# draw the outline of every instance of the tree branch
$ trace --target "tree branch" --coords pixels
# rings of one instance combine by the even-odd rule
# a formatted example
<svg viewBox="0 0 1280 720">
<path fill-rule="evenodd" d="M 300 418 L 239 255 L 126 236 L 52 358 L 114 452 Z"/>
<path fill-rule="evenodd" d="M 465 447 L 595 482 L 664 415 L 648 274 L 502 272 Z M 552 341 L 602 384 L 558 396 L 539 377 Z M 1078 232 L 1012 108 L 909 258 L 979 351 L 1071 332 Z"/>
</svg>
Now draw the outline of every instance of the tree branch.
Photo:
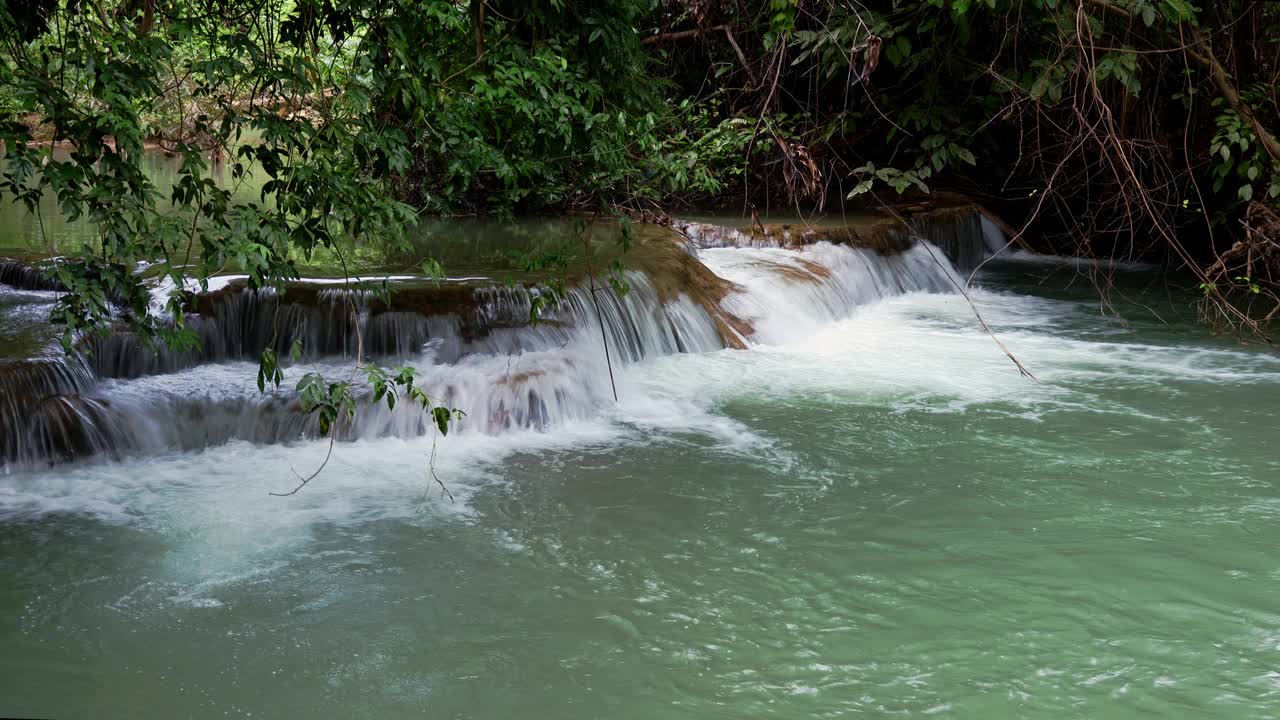
<svg viewBox="0 0 1280 720">
<path fill-rule="evenodd" d="M 1204 56 L 1188 48 L 1185 53 L 1207 67 L 1210 75 L 1221 95 L 1230 107 L 1251 124 L 1260 143 L 1274 161 L 1280 162 L 1280 142 L 1260 121 L 1251 107 L 1242 100 L 1238 90 L 1225 69 L 1215 56 L 1197 27 L 1188 26 L 1192 39 L 1203 48 Z"/>
<path fill-rule="evenodd" d="M 698 28 L 644 37 L 640 43 L 644 45 L 694 38 L 710 32 L 723 32 L 729 44 L 734 51 L 743 67 L 748 74 L 753 86 L 758 85 L 758 80 L 735 38 L 731 29 L 728 25 L 719 25 L 704 29 Z"/>
<path fill-rule="evenodd" d="M 1280 141 L 1261 122 L 1252 108 L 1243 101 L 1235 84 L 1226 70 L 1213 53 L 1210 45 L 1198 27 L 1189 23 L 1178 23 L 1179 30 L 1186 29 L 1193 42 L 1185 44 L 1181 48 L 1185 55 L 1207 69 L 1211 79 L 1230 108 L 1248 121 L 1252 126 L 1259 142 L 1274 161 L 1280 162 Z M 1132 12 L 1115 4 L 1109 0 L 1088 0 L 1088 2 L 1104 10 L 1130 20 L 1136 19 Z M 1199 51 L 1195 50 L 1192 46 L 1198 46 Z"/>
</svg>

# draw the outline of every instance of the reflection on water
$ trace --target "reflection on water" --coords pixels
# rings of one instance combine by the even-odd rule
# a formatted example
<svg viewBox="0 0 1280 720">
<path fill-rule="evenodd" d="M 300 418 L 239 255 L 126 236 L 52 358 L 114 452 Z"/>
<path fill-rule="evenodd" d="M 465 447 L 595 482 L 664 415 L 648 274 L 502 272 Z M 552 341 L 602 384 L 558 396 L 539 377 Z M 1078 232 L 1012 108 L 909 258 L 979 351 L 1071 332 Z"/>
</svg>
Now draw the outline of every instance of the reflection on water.
<svg viewBox="0 0 1280 720">
<path fill-rule="evenodd" d="M 616 223 L 600 222 L 587 234 L 582 219 L 551 217 L 542 219 L 507 221 L 475 218 L 448 220 L 426 218 L 407 233 L 408 248 L 395 248 L 376 243 L 345 243 L 335 251 L 318 247 L 311 258 L 295 258 L 305 276 L 324 277 L 419 272 L 422 261 L 431 258 L 441 263 L 448 275 L 456 277 L 480 276 L 496 280 L 552 277 L 552 271 L 531 274 L 522 270 L 527 265 L 526 258 L 562 257 L 575 274 L 585 270 L 588 248 L 599 271 L 619 256 L 620 231 Z M 0 201 L 0 256 L 30 260 L 72 254 L 95 247 L 98 230 L 86 216 L 69 222 L 52 191 L 44 193 L 35 214 L 6 194 Z M 157 151 L 144 154 L 143 170 L 158 191 L 158 208 L 173 212 L 168 199 L 179 176 L 180 159 Z M 231 189 L 233 202 L 262 204 L 263 175 L 250 172 L 235 180 L 226 162 L 211 163 L 205 172 L 223 187 Z M 54 149 L 54 157 L 65 161 L 69 156 L 68 150 Z M 229 265 L 222 272 L 235 273 L 240 269 Z"/>
<path fill-rule="evenodd" d="M 98 230 L 86 216 L 70 222 L 64 215 L 57 198 L 52 192 L 46 191 L 38 204 L 38 213 L 30 213 L 25 205 L 7 194 L 0 197 L 0 257 L 33 258 L 74 254 L 95 242 Z M 158 206 L 162 209 L 167 207 L 172 188 L 179 176 L 180 159 L 161 152 L 149 152 L 143 155 L 142 165 L 144 172 L 154 185 L 159 194 Z M 263 182 L 250 175 L 237 181 L 233 179 L 226 163 L 216 163 L 209 166 L 207 174 L 222 186 L 233 190 L 233 199 L 240 202 L 256 202 Z M 54 159 L 65 161 L 71 156 L 69 150 L 53 149 Z"/>
</svg>

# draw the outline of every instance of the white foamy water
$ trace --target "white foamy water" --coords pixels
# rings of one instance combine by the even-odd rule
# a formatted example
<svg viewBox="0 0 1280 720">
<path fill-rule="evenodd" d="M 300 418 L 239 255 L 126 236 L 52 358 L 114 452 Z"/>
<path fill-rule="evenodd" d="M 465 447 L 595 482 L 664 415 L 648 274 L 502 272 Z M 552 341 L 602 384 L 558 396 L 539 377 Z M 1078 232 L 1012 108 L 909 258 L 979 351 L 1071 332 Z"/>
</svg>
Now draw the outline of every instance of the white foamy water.
<svg viewBox="0 0 1280 720">
<path fill-rule="evenodd" d="M 774 344 L 801 339 L 836 320 L 847 317 L 856 307 L 912 291 L 948 292 L 954 289 L 955 271 L 941 251 L 922 242 L 897 255 L 882 256 L 872 251 L 822 242 L 799 250 L 775 248 L 714 248 L 701 251 L 700 259 L 718 275 L 745 288 L 745 292 L 732 295 L 723 303 L 730 311 L 752 323 L 755 331 L 752 341 Z"/>
<path fill-rule="evenodd" d="M 433 438 L 414 408 L 362 413 L 362 441 L 337 443 L 328 468 L 298 496 L 285 500 L 266 495 L 288 490 L 322 463 L 328 444 L 324 440 L 262 445 L 237 440 L 197 452 L 164 449 L 181 439 L 154 443 L 154 455 L 117 462 L 81 464 L 12 476 L 0 487 L 0 514 L 19 517 L 59 512 L 88 513 L 116 522 L 161 523 L 253 537 L 266 528 L 301 530 L 315 523 L 362 521 L 377 517 L 403 517 L 418 513 L 424 496 L 435 497 L 429 506 L 460 512 L 471 489 L 501 476 L 501 461 L 512 454 L 596 445 L 644 443 L 647 436 L 699 435 L 732 451 L 753 452 L 768 446 L 769 438 L 720 413 L 719 406 L 745 397 L 771 398 L 784 403 L 814 395 L 856 404 L 885 404 L 949 412 L 995 404 L 1011 412 L 1051 412 L 1084 402 L 1071 383 L 1096 375 L 1121 375 L 1156 386 L 1168 378 L 1190 377 L 1219 382 L 1272 382 L 1280 365 L 1268 356 L 1219 350 L 1085 342 L 1053 334 L 1053 324 L 1076 309 L 1069 304 L 979 291 L 972 295 L 1001 337 L 1041 381 L 1023 379 L 973 319 L 971 308 L 962 296 L 914 292 L 850 310 L 852 315 L 794 333 L 791 341 L 758 345 L 752 349 L 657 355 L 620 366 L 616 374 L 620 402 L 613 406 L 606 372 L 587 341 L 581 349 L 528 351 L 509 358 L 479 356 L 451 365 L 422 367 L 429 389 L 452 395 L 469 413 L 459 433 Z M 204 365 L 182 373 L 108 383 L 103 396 L 109 403 L 155 409 L 182 395 L 212 439 L 232 436 L 247 423 L 265 423 L 264 403 L 256 394 L 251 363 Z M 495 408 L 521 406 L 530 390 L 572 398 L 577 405 L 559 408 L 543 429 L 476 427 L 477 422 L 495 422 Z M 428 469 L 434 443 L 437 473 L 460 500 L 458 507 L 442 501 Z M 164 415 L 133 431 L 144 439 L 164 438 L 172 429 Z M 496 380 L 534 374 L 509 390 L 492 391 Z M 804 288 L 794 302 L 832 302 Z M 286 385 L 308 368 L 291 368 Z"/>
<path fill-rule="evenodd" d="M 353 427 L 343 428 L 326 472 L 294 499 L 268 499 L 265 493 L 288 490 L 322 463 L 329 443 L 315 438 L 314 419 L 301 415 L 291 389 L 304 372 L 319 371 L 332 380 L 361 380 L 349 359 L 334 358 L 288 368 L 280 390 L 258 394 L 255 363 L 240 361 L 201 364 L 174 372 L 100 382 L 91 399 L 66 404 L 95 430 L 84 442 L 125 458 L 18 472 L 0 486 L 0 515 L 29 517 L 49 513 L 86 513 L 118 522 L 175 522 L 242 528 L 246 536 L 262 525 L 306 528 L 309 524 L 415 513 L 413 499 L 437 490 L 429 464 L 464 503 L 471 489 L 499 475 L 502 460 L 510 455 L 600 444 L 645 442 L 651 437 L 695 436 L 735 454 L 769 453 L 770 438 L 722 411 L 727 404 L 765 397 L 784 404 L 817 397 L 855 404 L 956 413 L 979 407 L 1033 419 L 1089 404 L 1100 411 L 1130 412 L 1126 404 L 1079 391 L 1075 386 L 1099 377 L 1122 376 L 1131 384 L 1158 387 L 1170 377 L 1219 382 L 1271 382 L 1280 365 L 1269 356 L 1223 350 L 1081 340 L 1059 330 L 1081 312 L 1077 304 L 973 288 L 968 299 L 953 291 L 961 280 L 941 250 L 923 241 L 895 256 L 821 242 L 801 249 L 709 247 L 698 254 L 705 266 L 740 289 L 722 300 L 722 308 L 751 324 L 750 350 L 726 350 L 708 312 L 684 295 L 663 302 L 647 276 L 630 273 L 631 292 L 624 297 L 578 290 L 539 327 L 500 330 L 480 340 L 459 340 L 437 323 L 420 353 L 405 358 L 435 401 L 465 413 L 448 438 L 438 436 L 434 423 L 410 402 L 391 410 L 381 403 L 362 402 Z M 495 289 L 482 300 L 496 318 L 528 316 L 528 296 Z M 1039 379 L 1025 379 L 976 321 L 975 305 L 1002 340 Z M 1004 247 L 992 224 L 983 220 L 981 247 L 992 254 Z M 608 358 L 600 334 L 602 324 L 608 339 Z"/>
</svg>

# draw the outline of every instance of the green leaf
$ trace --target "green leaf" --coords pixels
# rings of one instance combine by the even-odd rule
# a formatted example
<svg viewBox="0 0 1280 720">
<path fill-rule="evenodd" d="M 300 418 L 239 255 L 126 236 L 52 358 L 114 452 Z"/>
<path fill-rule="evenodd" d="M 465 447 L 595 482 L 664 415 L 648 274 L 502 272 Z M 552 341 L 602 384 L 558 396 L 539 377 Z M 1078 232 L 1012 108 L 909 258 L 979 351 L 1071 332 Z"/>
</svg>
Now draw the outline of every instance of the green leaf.
<svg viewBox="0 0 1280 720">
<path fill-rule="evenodd" d="M 1048 89 L 1049 85 L 1049 71 L 1047 68 L 1036 80 L 1029 91 L 1031 96 L 1037 100 L 1043 97 Z"/>
<path fill-rule="evenodd" d="M 442 435 L 447 435 L 449 427 L 449 423 L 451 415 L 450 411 L 444 407 L 438 406 L 431 409 L 437 427 L 440 431 Z"/>
<path fill-rule="evenodd" d="M 870 190 L 873 184 L 873 179 L 868 179 L 860 182 L 848 193 L 847 197 L 851 199 L 856 196 L 863 194 Z"/>
<path fill-rule="evenodd" d="M 439 261 L 429 258 L 422 261 L 420 268 L 425 276 L 431 279 L 438 285 L 446 279 L 446 275 L 442 265 Z"/>
</svg>

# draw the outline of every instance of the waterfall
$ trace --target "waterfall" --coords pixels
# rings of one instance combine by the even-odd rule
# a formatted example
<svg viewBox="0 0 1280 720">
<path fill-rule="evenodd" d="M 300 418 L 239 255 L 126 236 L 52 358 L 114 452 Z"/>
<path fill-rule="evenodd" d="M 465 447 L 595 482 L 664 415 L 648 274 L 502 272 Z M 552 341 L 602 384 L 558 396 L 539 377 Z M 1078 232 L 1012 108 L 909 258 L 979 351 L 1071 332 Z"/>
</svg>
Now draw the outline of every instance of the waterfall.
<svg viewBox="0 0 1280 720">
<path fill-rule="evenodd" d="M 974 204 L 943 208 L 913 216 L 904 223 L 897 217 L 872 216 L 854 218 L 850 224 L 807 223 L 758 225 L 745 229 L 698 222 L 677 222 L 672 226 L 699 250 L 726 248 L 801 248 L 823 242 L 896 252 L 908 250 L 919 240 L 926 240 L 943 252 L 959 270 L 971 270 L 987 258 L 1005 249 L 1006 237 L 998 225 Z"/>
<path fill-rule="evenodd" d="M 916 222 L 915 235 L 900 252 L 817 240 L 799 247 L 733 246 L 727 242 L 660 256 L 662 261 L 625 273 L 627 293 L 606 285 L 576 284 L 532 322 L 531 311 L 540 290 L 521 287 L 437 285 L 416 281 L 398 288 L 389 301 L 366 291 L 303 284 L 283 294 L 226 285 L 199 297 L 199 313 L 187 317 L 200 342 L 199 350 L 152 349 L 127 332 L 83 338 L 81 356 L 0 362 L 0 466 L 13 470 L 83 458 L 194 450 L 228 442 L 281 443 L 319 436 L 315 418 L 304 415 L 292 387 L 303 374 L 318 368 L 330 381 L 351 380 L 359 400 L 354 423 L 340 423 L 339 439 L 421 436 L 435 431 L 433 421 L 412 403 L 375 403 L 355 367 L 356 357 L 415 367 L 420 386 L 439 404 L 464 412 L 456 431 L 494 434 L 518 430 L 542 431 L 595 417 L 613 401 L 610 374 L 660 356 L 789 341 L 849 315 L 859 306 L 905 292 L 953 292 L 957 269 L 973 266 L 1005 244 L 998 227 L 977 213 L 953 213 L 940 222 Z M 260 394 L 254 381 L 260 349 L 273 346 L 283 360 L 298 340 L 307 356 L 297 367 L 286 367 L 282 387 Z M 13 271 L 24 283 L 31 275 Z"/>
<path fill-rule="evenodd" d="M 55 278 L 46 276 L 41 268 L 27 264 L 17 260 L 0 258 L 0 283 L 22 290 L 57 291 L 64 289 L 60 281 Z"/>
<path fill-rule="evenodd" d="M 521 428 L 538 430 L 594 415 L 611 394 L 600 332 L 602 320 L 614 363 L 626 364 L 663 354 L 708 351 L 723 347 L 717 326 L 707 312 L 684 295 L 664 303 L 647 275 L 632 271 L 626 275 L 629 291 L 621 296 L 608 286 L 574 288 L 536 324 L 530 323 L 532 289 L 496 287 L 473 289 L 473 314 L 424 315 L 388 310 L 363 292 L 328 289 L 315 293 L 313 305 L 283 301 L 271 292 L 243 290 L 220 295 L 208 314 L 189 319 L 204 344 L 198 352 L 151 351 L 126 332 L 84 341 L 91 354 L 70 359 L 0 363 L 1 410 L 6 430 L 0 441 L 0 463 L 15 469 L 88 456 L 115 457 L 130 453 L 196 449 L 237 439 L 268 444 L 318 436 L 315 419 L 304 414 L 289 389 L 301 374 L 317 366 L 331 380 L 348 379 L 359 343 L 367 355 L 390 357 L 416 367 L 423 386 L 437 401 L 465 412 L 460 429 L 491 433 Z M 435 427 L 421 409 L 404 401 L 393 410 L 368 398 L 371 392 L 354 378 L 361 401 L 354 424 L 340 428 L 341 438 L 423 435 Z M 281 390 L 260 394 L 255 386 L 254 345 L 275 346 L 284 354 L 295 338 L 319 359 L 287 372 Z"/>
<path fill-rule="evenodd" d="M 976 268 L 984 260 L 1006 249 L 1007 240 L 1002 230 L 983 212 L 961 209 L 944 211 L 939 214 L 927 215 L 912 223 L 912 231 L 916 236 L 929 242 L 943 251 L 958 269 L 967 271 Z"/>
<path fill-rule="evenodd" d="M 187 324 L 199 339 L 199 350 L 181 351 L 150 347 L 128 332 L 116 332 L 106 336 L 89 336 L 83 344 L 98 375 L 105 378 L 136 378 L 146 375 L 174 372 L 204 363 L 257 358 L 264 348 L 272 348 L 282 357 L 287 357 L 295 342 L 299 342 L 305 352 L 314 357 L 355 357 L 362 348 L 365 357 L 399 357 L 418 353 L 429 338 L 428 318 L 409 313 L 387 312 L 371 314 L 369 292 L 326 288 L 313 292 L 312 303 L 286 302 L 272 289 L 229 290 L 215 295 L 207 313 L 190 316 Z"/>
<path fill-rule="evenodd" d="M 27 465 L 47 459 L 63 459 L 76 456 L 95 454 L 102 446 L 78 438 L 80 425 L 97 426 L 103 424 L 97 419 L 88 422 L 77 414 L 76 402 L 67 402 L 71 398 L 78 398 L 93 389 L 95 381 L 91 368 L 79 357 L 0 362 L 0 466 Z"/>
<path fill-rule="evenodd" d="M 908 292 L 949 292 L 953 290 L 954 268 L 943 252 L 922 242 L 897 255 L 881 255 L 871 250 L 821 242 L 796 251 L 766 248 L 706 250 L 703 254 L 704 262 L 717 274 L 744 287 L 747 291 L 727 298 L 725 304 L 729 311 L 751 323 L 755 330 L 754 339 L 759 342 L 780 343 L 810 334 L 822 325 L 848 316 L 854 308 L 883 298 Z"/>
</svg>

